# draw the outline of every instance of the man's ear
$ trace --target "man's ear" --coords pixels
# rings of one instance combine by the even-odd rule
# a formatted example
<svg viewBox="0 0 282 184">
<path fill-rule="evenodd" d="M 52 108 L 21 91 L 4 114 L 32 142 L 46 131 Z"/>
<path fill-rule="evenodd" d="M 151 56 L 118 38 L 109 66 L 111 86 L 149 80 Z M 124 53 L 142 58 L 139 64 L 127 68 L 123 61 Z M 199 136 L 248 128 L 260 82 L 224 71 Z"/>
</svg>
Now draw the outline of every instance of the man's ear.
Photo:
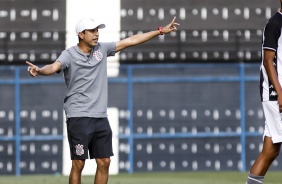
<svg viewBox="0 0 282 184">
<path fill-rule="evenodd" d="M 83 39 L 84 33 L 83 32 L 79 32 L 78 35 L 80 39 Z"/>
</svg>

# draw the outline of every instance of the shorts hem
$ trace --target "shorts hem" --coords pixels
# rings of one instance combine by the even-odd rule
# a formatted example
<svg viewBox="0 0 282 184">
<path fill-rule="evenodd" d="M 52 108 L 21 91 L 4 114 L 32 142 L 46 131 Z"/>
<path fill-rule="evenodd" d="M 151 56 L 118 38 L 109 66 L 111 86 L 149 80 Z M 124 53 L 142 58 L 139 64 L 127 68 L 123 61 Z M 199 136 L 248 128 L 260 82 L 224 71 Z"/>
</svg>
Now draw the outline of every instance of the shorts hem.
<svg viewBox="0 0 282 184">
<path fill-rule="evenodd" d="M 115 155 L 111 154 L 111 155 L 101 156 L 94 156 L 89 158 L 92 159 L 96 159 L 99 158 L 97 159 L 102 158 L 109 158 Z"/>
<path fill-rule="evenodd" d="M 278 143 L 282 143 L 282 138 L 277 139 L 273 139 L 271 136 L 267 135 L 264 134 L 263 136 L 263 140 L 265 136 L 266 137 L 272 138 L 271 139 L 273 143 L 273 144 Z"/>
<path fill-rule="evenodd" d="M 281 143 L 282 142 L 282 138 L 278 139 L 272 139 L 272 142 L 275 143 Z"/>
</svg>

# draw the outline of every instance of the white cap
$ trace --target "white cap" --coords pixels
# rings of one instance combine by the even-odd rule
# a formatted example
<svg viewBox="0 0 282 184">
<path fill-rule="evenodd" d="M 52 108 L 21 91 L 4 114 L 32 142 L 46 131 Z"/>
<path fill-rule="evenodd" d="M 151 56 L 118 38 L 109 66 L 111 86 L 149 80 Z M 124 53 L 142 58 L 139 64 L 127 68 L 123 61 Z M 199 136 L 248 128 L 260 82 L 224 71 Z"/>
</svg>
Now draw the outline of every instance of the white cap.
<svg viewBox="0 0 282 184">
<path fill-rule="evenodd" d="M 82 19 L 78 21 L 75 28 L 76 30 L 77 36 L 78 34 L 78 33 L 88 29 L 93 29 L 97 27 L 99 28 L 97 29 L 102 29 L 106 27 L 105 24 L 99 22 L 94 20 L 95 19 L 88 18 L 86 19 Z"/>
</svg>

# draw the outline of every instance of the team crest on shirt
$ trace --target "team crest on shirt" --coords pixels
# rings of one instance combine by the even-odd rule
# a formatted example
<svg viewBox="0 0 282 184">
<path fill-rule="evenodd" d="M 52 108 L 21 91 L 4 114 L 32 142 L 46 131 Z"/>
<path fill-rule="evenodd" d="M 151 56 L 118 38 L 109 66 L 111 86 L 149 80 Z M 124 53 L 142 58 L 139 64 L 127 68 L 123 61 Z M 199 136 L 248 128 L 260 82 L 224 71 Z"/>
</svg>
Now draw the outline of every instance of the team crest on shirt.
<svg viewBox="0 0 282 184">
<path fill-rule="evenodd" d="M 93 55 L 96 59 L 96 60 L 101 61 L 103 57 L 103 55 L 100 50 L 98 50 L 94 52 Z"/>
<path fill-rule="evenodd" d="M 75 146 L 76 150 L 76 155 L 79 155 L 80 156 L 84 154 L 84 149 L 83 148 L 84 146 L 79 144 Z"/>
</svg>

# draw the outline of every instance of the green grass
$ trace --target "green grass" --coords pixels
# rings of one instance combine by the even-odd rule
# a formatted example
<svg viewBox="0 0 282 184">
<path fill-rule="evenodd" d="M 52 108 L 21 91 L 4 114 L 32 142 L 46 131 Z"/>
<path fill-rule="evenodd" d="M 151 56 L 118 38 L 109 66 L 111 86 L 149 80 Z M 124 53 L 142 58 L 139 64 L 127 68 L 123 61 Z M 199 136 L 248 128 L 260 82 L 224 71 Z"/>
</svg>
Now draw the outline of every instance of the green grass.
<svg viewBox="0 0 282 184">
<path fill-rule="evenodd" d="M 248 173 L 234 172 L 163 172 L 165 173 L 159 172 L 161 173 L 140 173 L 128 174 L 110 175 L 108 184 L 245 184 Z M 68 176 L 46 175 L 24 175 L 19 177 L 13 176 L 0 176 L 0 184 L 68 184 Z M 282 177 L 281 172 L 274 172 L 272 171 L 267 173 L 264 184 L 281 184 Z M 82 184 L 93 184 L 93 180 L 94 176 L 82 176 Z"/>
</svg>

